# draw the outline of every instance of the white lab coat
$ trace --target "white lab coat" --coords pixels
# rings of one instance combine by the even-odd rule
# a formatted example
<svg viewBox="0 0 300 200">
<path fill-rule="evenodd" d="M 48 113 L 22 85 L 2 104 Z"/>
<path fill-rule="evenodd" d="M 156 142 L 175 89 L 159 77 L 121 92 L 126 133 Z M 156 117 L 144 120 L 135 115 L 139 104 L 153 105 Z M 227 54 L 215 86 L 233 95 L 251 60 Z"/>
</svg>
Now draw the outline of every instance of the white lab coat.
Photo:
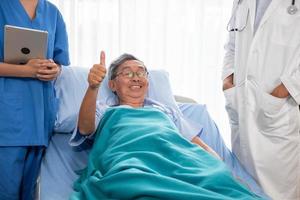
<svg viewBox="0 0 300 200">
<path fill-rule="evenodd" d="M 255 0 L 243 0 L 237 11 L 237 24 L 247 23 L 246 28 L 240 32 L 231 32 L 229 42 L 226 46 L 226 52 L 223 71 L 223 79 L 233 73 L 235 87 L 224 91 L 226 102 L 226 107 L 230 120 L 232 132 L 232 145 L 233 151 L 247 170 L 257 179 L 267 194 L 276 200 L 300 200 L 300 115 L 299 110 L 300 98 L 300 0 L 296 0 L 296 5 L 299 10 L 294 16 L 287 13 L 287 9 L 292 0 L 272 0 L 263 17 L 254 35 L 253 30 L 255 15 Z M 291 94 L 289 98 L 277 98 L 269 94 L 282 82 Z"/>
</svg>

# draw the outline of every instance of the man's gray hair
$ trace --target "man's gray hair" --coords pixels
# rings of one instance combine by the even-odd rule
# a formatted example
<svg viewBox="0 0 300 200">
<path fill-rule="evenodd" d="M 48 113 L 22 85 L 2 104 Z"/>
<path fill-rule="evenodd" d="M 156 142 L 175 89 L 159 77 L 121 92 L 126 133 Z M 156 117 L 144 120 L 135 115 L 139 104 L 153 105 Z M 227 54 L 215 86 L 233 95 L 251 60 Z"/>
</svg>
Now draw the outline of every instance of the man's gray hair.
<svg viewBox="0 0 300 200">
<path fill-rule="evenodd" d="M 112 80 L 116 78 L 117 74 L 118 67 L 124 63 L 125 62 L 131 60 L 136 60 L 143 63 L 142 61 L 138 59 L 134 56 L 130 54 L 124 53 L 126 54 L 123 54 L 111 63 L 109 68 L 108 75 L 109 80 Z M 145 65 L 144 65 L 146 72 L 147 70 L 147 69 Z"/>
</svg>

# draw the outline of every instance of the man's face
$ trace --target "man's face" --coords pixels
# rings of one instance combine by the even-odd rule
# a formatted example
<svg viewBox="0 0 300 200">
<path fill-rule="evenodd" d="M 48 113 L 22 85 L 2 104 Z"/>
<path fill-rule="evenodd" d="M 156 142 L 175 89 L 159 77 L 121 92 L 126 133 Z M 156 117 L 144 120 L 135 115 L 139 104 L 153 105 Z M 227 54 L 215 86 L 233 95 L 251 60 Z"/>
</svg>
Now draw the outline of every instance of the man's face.
<svg viewBox="0 0 300 200">
<path fill-rule="evenodd" d="M 137 103 L 144 102 L 144 100 L 148 87 L 148 79 L 144 65 L 142 62 L 135 60 L 129 60 L 120 65 L 117 70 L 117 75 L 115 79 L 111 80 L 110 79 L 109 85 L 112 91 L 116 92 L 121 104 L 126 103 Z"/>
</svg>

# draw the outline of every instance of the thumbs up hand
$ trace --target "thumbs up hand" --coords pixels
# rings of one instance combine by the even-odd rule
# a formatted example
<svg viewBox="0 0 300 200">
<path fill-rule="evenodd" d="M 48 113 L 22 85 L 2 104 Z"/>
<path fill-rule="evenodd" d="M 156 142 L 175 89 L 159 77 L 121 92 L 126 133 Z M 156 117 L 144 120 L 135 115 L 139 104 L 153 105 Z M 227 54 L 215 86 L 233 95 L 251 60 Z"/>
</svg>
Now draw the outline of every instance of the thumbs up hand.
<svg viewBox="0 0 300 200">
<path fill-rule="evenodd" d="M 105 55 L 104 51 L 101 51 L 100 58 L 100 64 L 94 64 L 92 68 L 91 68 L 88 76 L 88 80 L 89 86 L 91 89 L 95 89 L 100 87 L 101 83 L 104 79 L 106 74 L 105 57 Z"/>
</svg>

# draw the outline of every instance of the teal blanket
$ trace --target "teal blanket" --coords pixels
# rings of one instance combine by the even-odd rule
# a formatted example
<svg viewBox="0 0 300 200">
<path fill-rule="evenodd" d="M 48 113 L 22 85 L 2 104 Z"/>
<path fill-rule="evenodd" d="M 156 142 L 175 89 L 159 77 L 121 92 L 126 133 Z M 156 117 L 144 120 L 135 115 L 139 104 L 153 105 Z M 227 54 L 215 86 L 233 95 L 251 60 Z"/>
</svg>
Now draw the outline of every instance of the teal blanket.
<svg viewBox="0 0 300 200">
<path fill-rule="evenodd" d="M 135 108 L 110 108 L 105 114 L 98 127 L 93 148 L 89 156 L 88 166 L 83 172 L 80 178 L 75 182 L 74 187 L 75 191 L 70 198 L 71 200 L 126 199 L 164 199 L 177 200 L 206 199 L 204 200 L 215 199 L 225 200 L 234 199 L 260 199 L 251 192 L 244 186 L 235 180 L 224 164 L 197 146 L 184 139 L 178 132 L 178 130 L 169 117 L 157 109 L 153 108 L 142 108 L 136 109 Z"/>
</svg>

